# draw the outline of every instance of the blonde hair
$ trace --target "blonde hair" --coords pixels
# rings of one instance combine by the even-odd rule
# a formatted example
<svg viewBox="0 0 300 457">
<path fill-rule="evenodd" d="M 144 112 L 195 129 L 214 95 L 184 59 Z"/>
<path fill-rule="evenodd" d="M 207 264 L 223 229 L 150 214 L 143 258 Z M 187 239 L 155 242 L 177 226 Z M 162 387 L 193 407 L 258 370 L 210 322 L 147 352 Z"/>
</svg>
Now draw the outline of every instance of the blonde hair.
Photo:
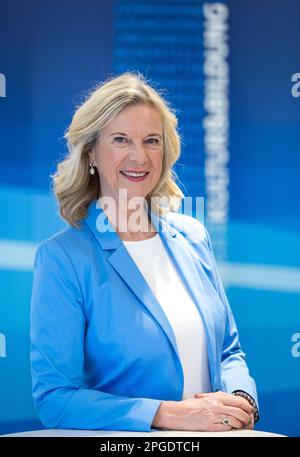
<svg viewBox="0 0 300 457">
<path fill-rule="evenodd" d="M 127 106 L 139 104 L 147 104 L 155 108 L 161 114 L 163 122 L 163 140 L 164 148 L 162 172 L 159 180 L 155 187 L 147 197 L 148 204 L 152 197 L 167 197 L 170 204 L 169 209 L 177 211 L 184 195 L 176 183 L 177 177 L 172 167 L 180 155 L 180 138 L 177 128 L 178 122 L 176 116 L 168 103 L 159 92 L 148 84 L 144 76 L 139 73 L 125 72 L 119 76 L 108 79 L 89 94 L 85 101 L 76 111 L 68 128 L 63 136 L 67 140 L 68 154 L 58 165 L 55 173 L 51 175 L 54 193 L 58 201 L 61 216 L 74 227 L 78 227 L 78 221 L 85 218 L 89 204 L 93 200 L 99 198 L 100 188 L 100 180 L 97 170 L 94 175 L 89 174 L 90 153 L 99 137 L 101 129 L 107 125 L 111 120 Z M 163 208 L 157 206 L 152 209 L 157 213 L 165 212 Z"/>
</svg>

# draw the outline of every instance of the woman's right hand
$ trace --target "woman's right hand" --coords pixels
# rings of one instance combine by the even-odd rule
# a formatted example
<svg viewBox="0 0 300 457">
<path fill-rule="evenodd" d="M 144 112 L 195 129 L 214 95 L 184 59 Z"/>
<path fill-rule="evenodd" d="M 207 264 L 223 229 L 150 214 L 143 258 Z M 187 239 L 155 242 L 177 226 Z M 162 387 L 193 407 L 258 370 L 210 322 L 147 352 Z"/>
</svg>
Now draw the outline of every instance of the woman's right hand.
<svg viewBox="0 0 300 457">
<path fill-rule="evenodd" d="M 252 422 L 254 409 L 245 399 L 228 393 L 220 392 L 213 393 L 197 394 L 197 398 L 191 398 L 180 401 L 163 401 L 157 411 L 152 423 L 152 427 L 173 430 L 208 431 L 227 431 L 233 428 L 238 429 L 245 428 Z M 224 425 L 222 422 L 224 418 L 230 419 L 230 425 Z"/>
</svg>

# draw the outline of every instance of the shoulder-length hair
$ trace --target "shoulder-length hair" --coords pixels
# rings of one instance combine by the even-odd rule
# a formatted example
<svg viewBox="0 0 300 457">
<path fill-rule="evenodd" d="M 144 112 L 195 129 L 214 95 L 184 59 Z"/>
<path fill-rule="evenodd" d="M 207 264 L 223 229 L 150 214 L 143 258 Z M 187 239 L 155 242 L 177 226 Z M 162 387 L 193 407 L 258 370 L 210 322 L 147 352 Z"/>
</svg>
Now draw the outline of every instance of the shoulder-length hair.
<svg viewBox="0 0 300 457">
<path fill-rule="evenodd" d="M 130 105 L 145 104 L 152 106 L 160 113 L 163 123 L 163 140 L 164 148 L 162 172 L 159 180 L 155 187 L 147 197 L 147 203 L 151 204 L 152 198 L 157 196 L 156 201 L 168 199 L 168 210 L 177 210 L 184 195 L 176 183 L 177 177 L 172 167 L 179 157 L 181 148 L 180 137 L 177 128 L 178 122 L 175 114 L 169 104 L 158 91 L 149 85 L 144 76 L 139 73 L 126 72 L 116 77 L 109 78 L 90 93 L 82 105 L 77 108 L 70 124 L 63 137 L 67 140 L 68 152 L 65 158 L 58 164 L 56 172 L 51 176 L 54 193 L 58 201 L 60 214 L 68 223 L 75 227 L 79 226 L 78 221 L 86 217 L 88 207 L 91 201 L 101 196 L 101 185 L 97 169 L 94 175 L 89 174 L 90 153 L 101 134 L 101 130 L 119 113 L 126 107 Z M 153 211 L 159 214 L 165 211 L 164 207 L 157 205 L 150 205 Z"/>
</svg>

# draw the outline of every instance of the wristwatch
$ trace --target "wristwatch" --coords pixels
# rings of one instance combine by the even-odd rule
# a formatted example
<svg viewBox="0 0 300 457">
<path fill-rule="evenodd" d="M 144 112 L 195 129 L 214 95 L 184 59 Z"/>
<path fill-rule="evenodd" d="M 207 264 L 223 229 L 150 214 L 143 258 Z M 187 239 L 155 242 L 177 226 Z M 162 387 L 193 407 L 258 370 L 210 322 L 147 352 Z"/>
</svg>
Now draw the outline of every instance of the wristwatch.
<svg viewBox="0 0 300 457">
<path fill-rule="evenodd" d="M 255 400 L 247 393 L 241 390 L 237 390 L 232 392 L 233 395 L 240 396 L 246 399 L 251 405 L 254 409 L 254 425 L 259 419 L 259 415 L 257 406 Z"/>
</svg>

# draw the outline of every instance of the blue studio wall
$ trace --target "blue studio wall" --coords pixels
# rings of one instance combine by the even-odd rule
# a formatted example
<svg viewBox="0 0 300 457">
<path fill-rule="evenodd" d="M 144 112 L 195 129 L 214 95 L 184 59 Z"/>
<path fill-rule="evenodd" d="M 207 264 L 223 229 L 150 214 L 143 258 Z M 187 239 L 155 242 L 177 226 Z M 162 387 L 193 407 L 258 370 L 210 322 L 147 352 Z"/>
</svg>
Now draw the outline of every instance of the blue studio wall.
<svg viewBox="0 0 300 457">
<path fill-rule="evenodd" d="M 64 226 L 51 193 L 49 176 L 65 152 L 63 133 L 71 119 L 74 107 L 80 103 L 86 92 L 107 77 L 129 70 L 140 71 L 160 89 L 165 89 L 165 95 L 177 112 L 184 147 L 176 169 L 186 196 L 205 196 L 206 220 L 210 226 L 220 270 L 237 323 L 251 373 L 257 382 L 261 412 L 257 429 L 292 435 L 300 435 L 297 407 L 300 403 L 300 236 L 299 185 L 300 163 L 300 98 L 297 87 L 300 70 L 299 36 L 300 4 L 297 0 L 231 0 L 220 2 L 204 2 L 200 0 L 156 0 L 124 1 L 76 0 L 72 1 L 2 0 L 0 15 L 0 213 L 0 434 L 18 431 L 43 428 L 35 413 L 32 402 L 29 351 L 29 321 L 33 258 L 38 243 Z M 223 217 L 220 223 L 213 218 L 213 185 L 219 186 L 221 181 L 224 200 Z M 222 176 L 212 172 L 211 137 L 220 139 L 218 171 L 222 160 Z M 216 11 L 210 10 L 208 4 L 215 4 Z"/>
</svg>

